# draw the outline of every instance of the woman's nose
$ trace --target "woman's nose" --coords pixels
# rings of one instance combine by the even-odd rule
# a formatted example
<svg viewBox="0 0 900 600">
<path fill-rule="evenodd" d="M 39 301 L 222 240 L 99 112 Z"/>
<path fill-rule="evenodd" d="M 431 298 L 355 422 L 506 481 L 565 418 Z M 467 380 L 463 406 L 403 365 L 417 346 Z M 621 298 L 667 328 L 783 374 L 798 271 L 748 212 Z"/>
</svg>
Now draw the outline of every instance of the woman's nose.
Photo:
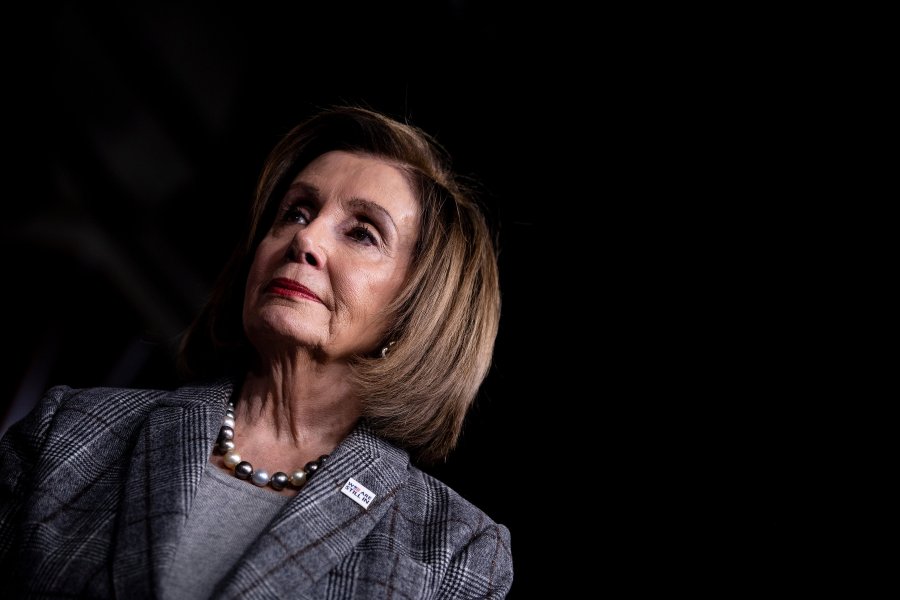
<svg viewBox="0 0 900 600">
<path fill-rule="evenodd" d="M 288 257 L 291 261 L 304 263 L 316 268 L 321 268 L 325 262 L 325 254 L 321 237 L 324 233 L 324 223 L 320 223 L 318 219 L 296 232 L 288 249 Z"/>
</svg>

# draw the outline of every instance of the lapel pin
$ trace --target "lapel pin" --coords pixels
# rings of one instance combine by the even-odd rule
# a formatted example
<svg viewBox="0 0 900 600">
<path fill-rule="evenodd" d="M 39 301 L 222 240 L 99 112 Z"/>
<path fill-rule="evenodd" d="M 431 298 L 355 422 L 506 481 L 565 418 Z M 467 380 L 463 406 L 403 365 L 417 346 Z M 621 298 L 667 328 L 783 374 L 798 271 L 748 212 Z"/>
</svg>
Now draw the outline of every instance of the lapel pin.
<svg viewBox="0 0 900 600">
<path fill-rule="evenodd" d="M 374 499 L 376 494 L 371 491 L 351 477 L 341 490 L 341 492 L 355 501 L 362 507 L 367 509 L 369 505 Z"/>
</svg>

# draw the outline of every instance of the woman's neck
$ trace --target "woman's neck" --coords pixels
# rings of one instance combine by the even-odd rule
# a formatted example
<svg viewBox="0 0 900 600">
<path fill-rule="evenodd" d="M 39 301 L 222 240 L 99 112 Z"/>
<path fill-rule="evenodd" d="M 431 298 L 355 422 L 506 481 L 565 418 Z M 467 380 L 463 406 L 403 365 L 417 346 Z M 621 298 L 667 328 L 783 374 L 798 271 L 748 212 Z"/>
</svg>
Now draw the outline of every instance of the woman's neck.
<svg viewBox="0 0 900 600">
<path fill-rule="evenodd" d="M 330 367 L 326 368 L 311 363 L 299 367 L 295 364 L 276 364 L 247 373 L 240 390 L 235 412 L 235 444 L 241 455 L 256 464 L 267 467 L 270 471 L 296 469 L 324 454 L 329 454 L 352 430 L 361 415 L 360 403 L 347 384 L 347 368 Z"/>
<path fill-rule="evenodd" d="M 299 441 L 305 436 L 313 435 L 317 437 L 335 435 L 343 438 L 354 425 L 360 414 L 359 402 L 347 382 L 349 373 L 346 367 L 321 367 L 313 363 L 299 364 L 275 364 L 259 370 L 248 372 L 243 383 L 237 405 L 237 417 L 243 416 L 253 421 L 268 420 L 279 437 L 290 437 Z"/>
</svg>

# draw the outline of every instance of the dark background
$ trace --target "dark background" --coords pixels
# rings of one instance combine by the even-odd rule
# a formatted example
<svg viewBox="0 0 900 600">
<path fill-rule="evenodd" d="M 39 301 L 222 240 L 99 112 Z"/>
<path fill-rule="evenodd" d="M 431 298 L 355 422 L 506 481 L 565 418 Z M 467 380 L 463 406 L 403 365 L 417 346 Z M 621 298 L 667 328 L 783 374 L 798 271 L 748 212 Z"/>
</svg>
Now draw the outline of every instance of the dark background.
<svg viewBox="0 0 900 600">
<path fill-rule="evenodd" d="M 569 433 L 558 428 L 567 402 L 590 404 L 596 396 L 591 390 L 549 389 L 554 370 L 570 351 L 559 337 L 578 326 L 557 268 L 566 257 L 546 227 L 565 209 L 560 187 L 572 149 L 555 140 L 556 128 L 569 127 L 581 97 L 572 94 L 554 50 L 547 16 L 460 0 L 363 8 L 344 5 L 331 11 L 302 5 L 224 6 L 205 3 L 186 8 L 43 5 L 6 21 L 4 81 L 7 183 L 2 224 L 2 263 L 6 308 L 5 346 L 10 349 L 2 382 L 4 429 L 27 410 L 51 384 L 170 387 L 176 384 L 171 354 L 179 334 L 195 315 L 244 225 L 243 217 L 265 155 L 286 131 L 318 107 L 341 102 L 362 103 L 418 125 L 436 136 L 455 158 L 457 171 L 478 179 L 499 237 L 503 312 L 494 365 L 467 423 L 460 445 L 448 463 L 429 470 L 511 530 L 516 572 L 511 598 L 535 596 L 540 583 L 558 581 L 571 549 L 552 541 L 560 534 L 550 495 L 582 496 L 578 481 L 558 487 Z M 572 236 L 594 235 L 591 211 L 579 212 Z"/>
</svg>

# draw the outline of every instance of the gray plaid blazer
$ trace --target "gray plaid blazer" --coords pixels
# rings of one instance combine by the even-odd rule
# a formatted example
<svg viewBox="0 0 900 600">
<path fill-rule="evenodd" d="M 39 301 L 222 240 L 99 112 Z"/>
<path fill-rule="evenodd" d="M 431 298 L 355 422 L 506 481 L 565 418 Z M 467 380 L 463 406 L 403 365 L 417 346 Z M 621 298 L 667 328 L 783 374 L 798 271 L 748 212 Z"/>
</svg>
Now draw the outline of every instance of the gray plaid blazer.
<svg viewBox="0 0 900 600">
<path fill-rule="evenodd" d="M 30 415 L 11 428 L 0 442 L 0 580 L 4 597 L 156 598 L 217 435 L 232 388 L 231 382 L 223 381 L 208 385 L 185 386 L 173 391 L 101 388 L 78 390 L 63 386 L 51 388 Z M 304 598 L 308 599 L 375 598 L 414 599 L 505 598 L 513 578 L 509 531 L 443 484 L 411 465 L 407 454 L 376 436 L 363 422 L 333 452 L 327 467 L 287 504 L 215 589 L 212 599 Z M 339 491 L 351 476 L 378 495 L 366 510 Z"/>
</svg>

